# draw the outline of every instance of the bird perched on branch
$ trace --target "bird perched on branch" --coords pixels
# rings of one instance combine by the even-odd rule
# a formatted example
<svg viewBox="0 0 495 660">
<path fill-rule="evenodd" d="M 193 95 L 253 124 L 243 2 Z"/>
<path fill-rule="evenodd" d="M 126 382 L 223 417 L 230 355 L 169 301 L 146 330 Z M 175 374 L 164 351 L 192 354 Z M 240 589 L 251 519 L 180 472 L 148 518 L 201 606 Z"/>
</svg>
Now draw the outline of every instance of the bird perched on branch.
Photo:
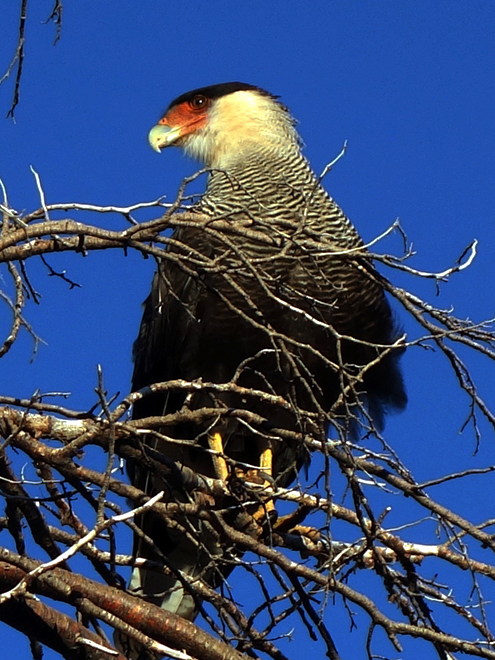
<svg viewBox="0 0 495 660">
<path fill-rule="evenodd" d="M 172 427 L 163 427 L 161 438 L 147 441 L 160 453 L 202 475 L 227 479 L 258 466 L 265 470 L 267 481 L 284 486 L 293 480 L 304 455 L 303 437 L 332 425 L 343 435 L 363 423 L 366 428 L 382 429 L 384 412 L 405 407 L 406 397 L 398 363 L 401 351 L 398 331 L 381 282 L 354 227 L 326 191 L 301 152 L 301 143 L 291 113 L 272 94 L 249 84 L 230 82 L 194 90 L 175 99 L 148 137 L 155 151 L 174 145 L 202 163 L 209 172 L 206 193 L 184 214 L 176 214 L 171 221 L 176 227 L 159 262 L 134 351 L 133 390 L 170 380 L 182 382 L 165 393 L 148 395 L 135 406 L 134 417 L 139 418 L 182 412 Z M 224 552 L 217 538 L 198 520 L 178 531 L 149 513 L 140 524 L 164 556 L 172 577 L 135 568 L 130 590 L 186 618 L 193 618 L 198 603 L 187 584 L 199 577 L 214 583 L 214 559 Z M 144 464 L 132 464 L 129 471 L 134 484 L 152 494 L 165 486 Z M 160 560 L 159 554 L 140 540 L 135 548 L 139 556 Z M 185 502 L 187 497 L 169 490 L 170 496 Z"/>
</svg>

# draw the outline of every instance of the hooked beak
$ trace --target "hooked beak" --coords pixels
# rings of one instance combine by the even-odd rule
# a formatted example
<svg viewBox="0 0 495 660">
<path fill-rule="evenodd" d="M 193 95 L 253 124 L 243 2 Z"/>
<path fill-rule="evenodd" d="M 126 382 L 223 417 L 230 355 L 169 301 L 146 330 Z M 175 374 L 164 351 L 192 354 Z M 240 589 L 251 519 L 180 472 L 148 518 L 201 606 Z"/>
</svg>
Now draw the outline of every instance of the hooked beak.
<svg viewBox="0 0 495 660">
<path fill-rule="evenodd" d="M 156 124 L 150 131 L 148 137 L 149 143 L 153 150 L 160 152 L 162 148 L 164 148 L 173 145 L 176 140 L 180 137 L 180 127 L 172 127 L 162 124 Z"/>
</svg>

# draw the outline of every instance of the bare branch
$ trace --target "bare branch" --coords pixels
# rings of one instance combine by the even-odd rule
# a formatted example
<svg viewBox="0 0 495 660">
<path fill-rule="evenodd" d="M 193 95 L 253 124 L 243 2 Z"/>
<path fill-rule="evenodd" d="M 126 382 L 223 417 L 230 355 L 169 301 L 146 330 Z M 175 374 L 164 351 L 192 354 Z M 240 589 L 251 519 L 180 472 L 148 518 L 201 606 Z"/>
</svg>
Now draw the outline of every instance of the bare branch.
<svg viewBox="0 0 495 660">
<path fill-rule="evenodd" d="M 99 370 L 95 405 L 88 411 L 71 409 L 66 392 L 35 393 L 30 397 L 0 396 L 0 491 L 7 505 L 0 526 L 12 539 L 18 552 L 2 549 L 0 619 L 14 625 L 6 613 L 11 603 L 26 615 L 21 630 L 31 635 L 33 611 L 40 621 L 54 621 L 66 630 L 43 641 L 70 659 L 73 648 L 84 648 L 89 657 L 119 657 L 99 629 L 103 623 L 115 629 L 119 638 L 177 658 L 239 658 L 261 654 L 276 660 L 287 660 L 278 646 L 294 626 L 322 644 L 328 657 L 339 658 L 332 627 L 324 617 L 328 600 L 348 614 L 352 628 L 354 611 L 360 610 L 371 622 L 367 650 L 371 657 L 380 629 L 399 653 L 404 639 L 422 639 L 442 659 L 461 652 L 474 657 L 495 658 L 495 644 L 482 587 L 495 579 L 493 519 L 477 520 L 477 507 L 448 508 L 436 496 L 441 483 L 489 478 L 493 464 L 443 473 L 421 484 L 374 426 L 358 395 L 369 370 L 395 351 L 420 351 L 433 344 L 444 356 L 459 387 L 467 397 L 465 418 L 481 443 L 481 416 L 495 429 L 495 416 L 474 378 L 473 357 L 492 369 L 495 358 L 495 338 L 490 322 L 457 318 L 451 309 L 441 309 L 404 288 L 396 287 L 373 269 L 367 250 L 397 229 L 406 238 L 398 221 L 366 246 L 336 252 L 330 236 L 283 221 L 272 231 L 251 217 L 235 221 L 227 215 L 212 220 L 187 208 L 186 181 L 177 200 L 167 205 L 162 199 L 126 207 L 46 203 L 39 176 L 35 173 L 41 208 L 22 216 L 10 207 L 3 189 L 0 261 L 7 263 L 9 280 L 2 295 L 12 311 L 12 322 L 0 354 L 7 352 L 27 325 L 25 307 L 38 299 L 23 266 L 32 256 L 75 252 L 74 258 L 101 249 L 135 250 L 160 262 L 171 260 L 189 283 L 201 284 L 207 278 L 231 314 L 239 316 L 253 331 L 267 334 L 267 349 L 240 362 L 233 377 L 217 384 L 203 379 L 160 381 L 116 400 L 109 399 Z M 337 331 L 317 309 L 324 303 L 300 291 L 284 290 L 270 270 L 270 257 L 244 252 L 243 243 L 246 238 L 260 246 L 276 246 L 278 256 L 292 262 L 296 253 L 315 260 L 331 255 L 348 263 L 397 299 L 413 322 L 408 335 L 387 346 L 364 341 Z M 193 547 L 209 556 L 206 571 L 216 576 L 215 584 L 202 573 L 193 580 L 177 576 L 183 587 L 204 603 L 199 612 L 212 635 L 126 593 L 119 567 L 138 566 L 168 575 L 174 572 L 166 558 L 133 519 L 144 510 L 153 512 L 169 531 L 185 535 Z M 235 423 L 249 438 L 279 448 L 290 442 L 312 461 L 308 478 L 301 472 L 291 489 L 283 479 L 267 481 L 257 467 L 211 447 L 205 439 L 212 428 Z M 288 318 L 300 319 L 340 345 L 348 342 L 374 349 L 377 357 L 363 367 L 346 364 L 341 351 L 332 359 L 284 327 L 272 327 L 251 292 L 253 285 Z M 277 395 L 266 378 L 259 388 L 245 387 L 243 378 L 261 357 L 269 356 L 279 365 L 286 363 L 310 402 L 305 406 L 294 396 Z M 455 273 L 464 278 L 477 253 L 475 240 L 453 265 L 437 273 L 414 269 L 404 263 L 413 252 L 405 246 L 405 256 L 372 255 L 381 262 L 411 277 L 412 289 L 419 278 L 441 282 Z M 317 379 L 306 369 L 303 354 L 311 354 L 327 370 L 340 376 L 338 403 L 329 411 L 320 402 Z M 193 443 L 200 458 L 221 457 L 228 468 L 227 480 L 203 476 L 182 463 L 181 452 Z M 145 466 L 162 491 L 155 497 L 127 483 L 119 468 L 122 459 Z M 172 413 L 129 419 L 130 410 L 152 396 L 178 397 L 185 403 Z M 152 559 L 135 558 L 119 549 L 115 528 L 129 527 L 153 553 Z M 191 248 L 168 230 L 178 228 L 199 233 L 219 246 L 215 256 Z M 97 632 L 65 619 L 57 605 L 68 602 Z M 220 557 L 211 553 L 198 529 L 205 526 L 226 551 Z M 411 518 L 396 520 L 397 502 L 407 497 Z M 54 607 L 37 609 L 33 593 L 53 599 Z M 140 223 L 140 212 L 153 206 L 162 216 Z M 106 229 L 103 221 L 108 213 L 118 216 L 120 229 Z M 81 563 L 99 577 L 96 583 L 78 572 Z M 248 583 L 253 602 L 249 611 L 242 601 Z M 284 516 L 262 514 L 272 505 L 284 510 Z M 48 266 L 49 272 L 76 286 L 64 273 Z M 70 211 L 82 215 L 83 222 L 60 216 Z M 346 433 L 350 424 L 358 428 L 359 441 Z M 373 589 L 361 576 L 374 573 Z M 275 425 L 280 416 L 291 423 Z"/>
</svg>

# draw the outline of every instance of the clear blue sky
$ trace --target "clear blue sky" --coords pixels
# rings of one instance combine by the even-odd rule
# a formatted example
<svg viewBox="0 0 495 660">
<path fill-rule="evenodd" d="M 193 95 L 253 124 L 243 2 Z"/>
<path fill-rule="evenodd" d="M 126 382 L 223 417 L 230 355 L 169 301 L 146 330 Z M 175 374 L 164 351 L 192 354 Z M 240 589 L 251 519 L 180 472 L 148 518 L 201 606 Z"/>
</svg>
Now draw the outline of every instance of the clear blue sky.
<svg viewBox="0 0 495 660">
<path fill-rule="evenodd" d="M 298 119 L 308 157 L 319 172 L 348 139 L 348 153 L 326 180 L 327 188 L 368 241 L 399 218 L 417 252 L 410 264 L 424 270 L 442 270 L 450 266 L 474 237 L 479 240 L 479 255 L 470 269 L 442 286 L 438 298 L 434 286 L 389 271 L 386 275 L 446 308 L 454 305 L 457 314 L 477 320 L 494 317 L 495 49 L 495 5 L 485 0 L 419 0 L 415 2 L 326 0 L 309 2 L 200 0 L 177 2 L 65 1 L 61 41 L 53 47 L 54 27 L 42 24 L 52 9 L 52 0 L 29 4 L 24 72 L 15 122 L 0 118 L 0 174 L 14 208 L 31 211 L 40 206 L 30 164 L 40 173 L 48 203 L 77 202 L 123 206 L 165 195 L 172 199 L 182 178 L 198 168 L 171 149 L 159 156 L 148 147 L 146 134 L 171 99 L 192 88 L 233 79 L 252 83 L 278 94 Z M 39 262 L 28 265 L 33 281 L 43 297 L 39 307 L 29 304 L 25 315 L 46 342 L 32 362 L 32 343 L 26 333 L 0 365 L 0 393 L 28 397 L 36 390 L 73 392 L 68 405 L 86 410 L 95 402 L 96 363 L 103 365 L 108 392 L 128 392 L 131 369 L 131 346 L 138 329 L 142 301 L 148 293 L 153 264 L 132 253 L 126 259 L 115 251 L 81 257 L 62 255 L 48 258 L 54 268 L 62 269 L 83 288 L 70 291 L 63 282 L 50 277 Z M 433 352 L 414 349 L 402 361 L 411 404 L 403 415 L 389 420 L 387 438 L 420 481 L 453 471 L 495 463 L 495 438 L 487 430 L 477 456 L 472 431 L 458 432 L 469 410 L 444 359 Z M 476 509 L 475 521 L 492 516 L 494 479 L 489 476 L 477 485 L 475 479 L 440 487 L 434 495 L 463 514 Z M 1 7 L 0 76 L 10 61 L 17 41 L 18 3 L 12 0 Z M 362 660 L 355 646 L 367 631 L 364 622 L 355 637 L 347 638 L 347 620 L 333 627 L 329 605 L 329 625 L 344 659 Z M 479 359 L 472 364 L 487 402 L 495 403 L 494 370 Z M 0 643 L 10 644 L 19 660 L 30 657 L 26 642 L 16 634 L 0 626 Z M 305 639 L 287 646 L 292 658 L 323 652 Z M 10 80 L 0 88 L 0 117 L 6 116 L 14 87 Z M 402 659 L 429 658 L 431 651 L 408 641 Z M 4 305 L 0 320 L 2 338 L 8 326 L 8 310 Z M 384 244 L 383 250 L 401 250 L 398 237 Z M 112 220 L 99 215 L 93 221 L 113 227 Z M 495 599 L 495 588 L 487 586 L 485 596 Z M 414 335 L 418 330 L 404 319 L 406 330 Z M 390 658 L 399 655 L 389 646 Z"/>
</svg>

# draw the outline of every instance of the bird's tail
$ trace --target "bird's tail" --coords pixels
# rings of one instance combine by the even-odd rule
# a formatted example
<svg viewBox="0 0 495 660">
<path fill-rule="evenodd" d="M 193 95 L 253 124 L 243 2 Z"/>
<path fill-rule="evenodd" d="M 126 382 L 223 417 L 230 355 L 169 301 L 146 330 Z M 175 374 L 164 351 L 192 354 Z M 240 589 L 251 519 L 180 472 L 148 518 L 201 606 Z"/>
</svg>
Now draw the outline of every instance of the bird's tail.
<svg viewBox="0 0 495 660">
<path fill-rule="evenodd" d="M 216 559 L 223 554 L 223 550 L 208 525 L 197 520 L 189 535 L 183 531 L 177 534 L 160 526 L 155 526 L 151 535 L 162 552 L 161 559 L 139 538 L 135 550 L 138 558 L 147 559 L 157 564 L 157 570 L 140 565 L 134 567 L 128 588 L 128 592 L 173 614 L 193 622 L 202 600 L 194 594 L 199 581 L 207 583 L 214 579 Z M 148 655 L 143 645 L 116 631 L 114 639 L 117 648 L 131 660 L 144 660 L 155 656 Z M 152 514 L 148 519 L 148 534 L 153 530 Z M 160 535 L 162 543 L 157 542 Z M 165 566 L 161 571 L 159 565 Z"/>
<path fill-rule="evenodd" d="M 172 552 L 167 555 L 167 562 L 170 573 L 160 572 L 139 566 L 133 569 L 128 589 L 129 593 L 137 596 L 171 613 L 191 621 L 195 618 L 199 602 L 192 594 L 194 587 L 194 582 L 204 577 L 204 567 L 198 563 L 197 555 L 192 556 L 180 543 Z"/>
</svg>

